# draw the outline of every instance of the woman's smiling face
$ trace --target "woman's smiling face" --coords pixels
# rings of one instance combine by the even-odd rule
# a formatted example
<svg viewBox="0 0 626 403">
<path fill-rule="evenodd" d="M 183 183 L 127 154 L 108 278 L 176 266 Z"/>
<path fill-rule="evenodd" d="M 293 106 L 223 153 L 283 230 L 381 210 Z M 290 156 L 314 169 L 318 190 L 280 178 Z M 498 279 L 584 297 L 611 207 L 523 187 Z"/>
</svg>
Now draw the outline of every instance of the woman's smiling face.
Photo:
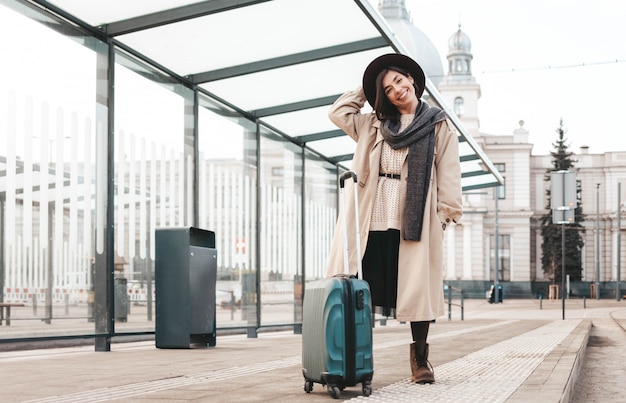
<svg viewBox="0 0 626 403">
<path fill-rule="evenodd" d="M 382 80 L 382 86 L 389 101 L 399 110 L 401 114 L 410 114 L 414 113 L 417 106 L 418 101 L 415 90 L 414 80 L 411 76 L 407 76 L 399 72 L 390 69 L 384 76 Z"/>
</svg>

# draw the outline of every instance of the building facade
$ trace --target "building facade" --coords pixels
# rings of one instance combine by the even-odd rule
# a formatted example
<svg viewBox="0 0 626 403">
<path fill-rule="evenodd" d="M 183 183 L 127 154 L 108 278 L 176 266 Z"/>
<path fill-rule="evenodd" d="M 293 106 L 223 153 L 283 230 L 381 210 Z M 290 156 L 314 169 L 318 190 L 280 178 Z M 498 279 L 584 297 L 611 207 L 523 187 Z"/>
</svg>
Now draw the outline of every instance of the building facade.
<svg viewBox="0 0 626 403">
<path fill-rule="evenodd" d="M 454 255 L 455 259 L 448 262 L 448 279 L 476 296 L 493 282 L 496 269 L 495 255 L 498 256 L 498 281 L 502 283 L 505 293 L 512 297 L 527 297 L 547 294 L 548 285 L 551 281 L 541 267 L 541 216 L 551 212 L 548 207 L 549 171 L 553 168 L 551 155 L 533 155 L 533 147 L 523 121 L 509 134 L 487 134 L 480 131 L 479 101 L 481 94 L 480 86 L 472 75 L 471 64 L 473 58 L 470 38 L 459 28 L 448 41 L 448 73 L 438 86 L 440 92 L 500 172 L 505 181 L 504 185 L 486 191 L 466 192 L 465 197 L 465 213 L 462 221 L 463 235 L 458 235 L 455 244 L 472 243 L 466 250 L 472 251 L 471 258 Z M 599 284 L 601 297 L 615 296 L 623 276 L 618 276 L 621 258 L 626 250 L 619 239 L 618 212 L 625 213 L 624 201 L 626 190 L 626 151 L 617 151 L 591 155 L 587 146 L 578 150 L 568 150 L 574 154 L 576 177 L 580 184 L 585 221 L 581 223 L 584 227 L 583 270 L 581 284 L 570 284 L 570 295 L 592 296 L 592 284 Z M 498 233 L 498 251 L 496 255 L 495 233 Z"/>
</svg>

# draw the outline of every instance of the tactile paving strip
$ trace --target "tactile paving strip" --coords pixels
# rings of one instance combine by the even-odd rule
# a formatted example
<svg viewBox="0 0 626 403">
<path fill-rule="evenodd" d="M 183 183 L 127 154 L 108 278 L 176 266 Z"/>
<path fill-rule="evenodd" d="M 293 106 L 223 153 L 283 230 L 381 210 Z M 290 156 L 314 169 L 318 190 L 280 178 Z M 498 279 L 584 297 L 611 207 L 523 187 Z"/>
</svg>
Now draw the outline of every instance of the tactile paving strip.
<svg viewBox="0 0 626 403">
<path fill-rule="evenodd" d="M 496 344 L 435 368 L 436 383 L 429 385 L 415 384 L 408 379 L 374 390 L 369 397 L 358 396 L 348 401 L 363 400 L 369 402 L 449 402 L 453 401 L 476 402 L 504 402 L 526 379 L 542 361 L 580 322 L 578 319 L 559 322 L 554 322 L 521 335 Z"/>
<path fill-rule="evenodd" d="M 91 390 L 88 391 L 29 401 L 30 403 L 79 402 L 104 402 L 119 399 L 123 399 L 176 388 L 191 385 L 208 383 L 247 375 L 251 375 L 297 365 L 301 364 L 301 357 L 297 356 L 286 359 L 272 361 L 237 367 L 228 368 L 204 373 L 143 382 Z"/>
</svg>

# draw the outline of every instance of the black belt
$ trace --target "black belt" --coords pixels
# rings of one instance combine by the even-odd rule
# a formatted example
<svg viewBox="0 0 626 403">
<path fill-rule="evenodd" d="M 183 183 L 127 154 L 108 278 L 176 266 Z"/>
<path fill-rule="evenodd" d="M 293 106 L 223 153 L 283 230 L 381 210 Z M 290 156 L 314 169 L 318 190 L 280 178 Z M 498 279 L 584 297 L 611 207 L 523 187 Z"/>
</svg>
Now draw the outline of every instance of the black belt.
<svg viewBox="0 0 626 403">
<path fill-rule="evenodd" d="M 401 179 L 401 175 L 397 174 L 381 173 L 379 173 L 379 176 L 384 177 L 385 177 L 393 179 Z"/>
</svg>

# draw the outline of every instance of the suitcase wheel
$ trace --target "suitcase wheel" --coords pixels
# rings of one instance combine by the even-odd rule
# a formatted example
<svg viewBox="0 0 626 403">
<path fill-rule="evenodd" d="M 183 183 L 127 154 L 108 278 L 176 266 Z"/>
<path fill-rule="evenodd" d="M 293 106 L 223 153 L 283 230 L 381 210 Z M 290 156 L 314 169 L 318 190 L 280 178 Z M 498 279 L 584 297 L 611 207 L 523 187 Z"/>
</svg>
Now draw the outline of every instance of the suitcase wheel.
<svg viewBox="0 0 626 403">
<path fill-rule="evenodd" d="M 311 381 L 305 381 L 304 384 L 304 391 L 307 393 L 311 393 L 311 392 L 313 389 L 313 382 Z"/>
<path fill-rule="evenodd" d="M 332 398 L 337 399 L 339 398 L 341 394 L 341 390 L 338 386 L 334 385 L 328 385 L 327 387 L 328 393 Z"/>
<path fill-rule="evenodd" d="M 370 396 L 372 392 L 372 388 L 370 380 L 365 382 L 363 382 L 362 386 L 362 390 L 363 394 L 365 397 Z"/>
</svg>

